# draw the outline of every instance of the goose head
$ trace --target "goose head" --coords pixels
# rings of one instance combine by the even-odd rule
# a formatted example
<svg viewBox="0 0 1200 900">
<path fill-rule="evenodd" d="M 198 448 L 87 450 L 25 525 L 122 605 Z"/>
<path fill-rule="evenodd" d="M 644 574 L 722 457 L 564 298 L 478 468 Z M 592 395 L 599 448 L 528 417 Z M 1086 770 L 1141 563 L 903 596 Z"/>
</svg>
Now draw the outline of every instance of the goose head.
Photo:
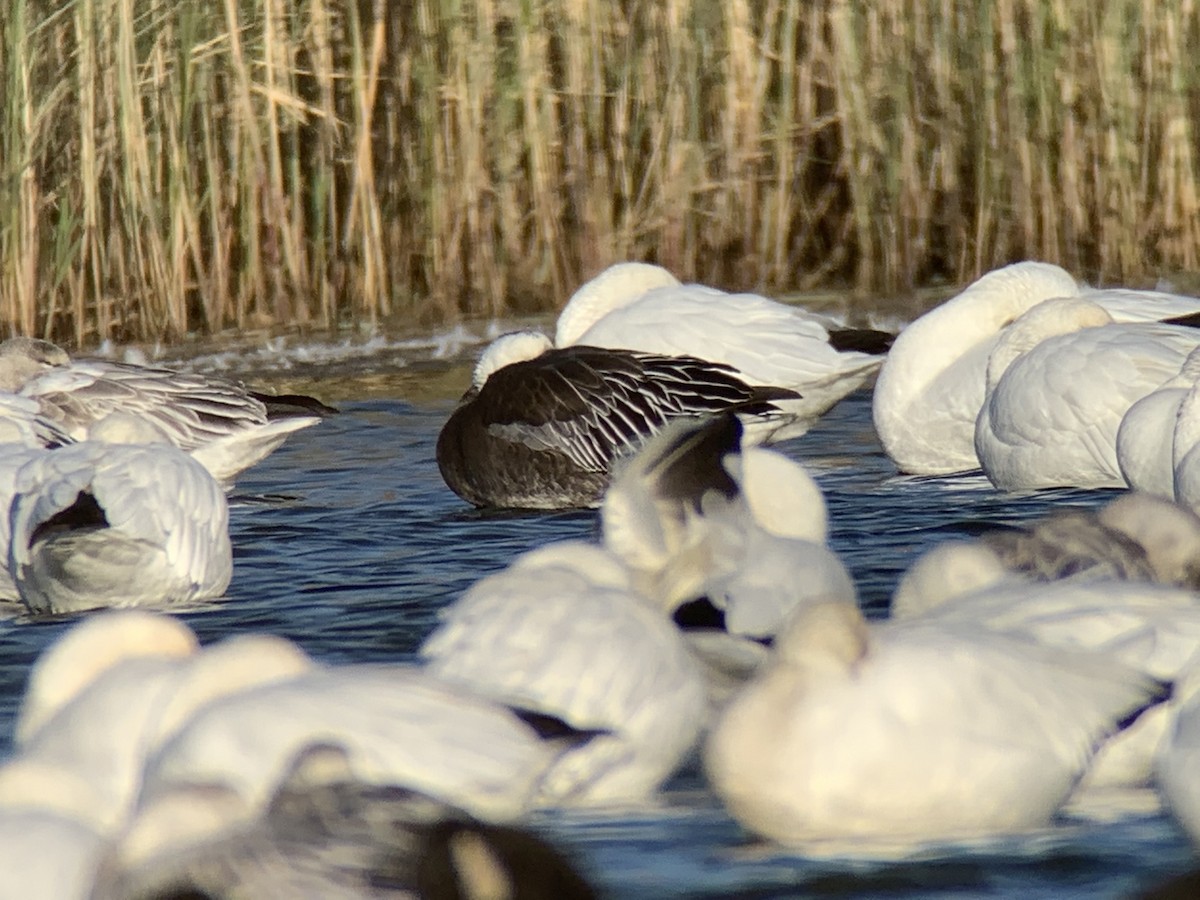
<svg viewBox="0 0 1200 900">
<path fill-rule="evenodd" d="M 540 332 L 530 331 L 521 331 L 503 335 L 492 342 L 482 353 L 473 370 L 472 386 L 476 391 L 482 387 L 493 373 L 509 365 L 534 359 L 553 347 L 549 338 Z"/>
<path fill-rule="evenodd" d="M 70 358 L 66 352 L 51 342 L 27 337 L 14 337 L 0 343 L 0 390 L 16 392 L 32 378 L 53 367 L 70 365 Z"/>
<path fill-rule="evenodd" d="M 893 618 L 907 618 L 927 612 L 955 599 L 1018 577 L 1007 569 L 996 552 L 981 541 L 945 541 L 926 551 L 913 562 L 899 580 L 891 601 L 891 614 Z"/>
<path fill-rule="evenodd" d="M 649 291 L 660 288 L 679 286 L 679 280 L 663 267 L 639 262 L 614 264 L 580 287 L 571 297 L 560 314 L 556 324 L 555 345 L 559 347 L 571 346 L 594 324 L 604 316 L 631 303 Z"/>
<path fill-rule="evenodd" d="M 1113 322 L 1111 314 L 1097 303 L 1082 297 L 1060 297 L 1044 301 L 1032 307 L 1013 322 L 1002 334 L 988 357 L 986 381 L 986 389 L 989 394 L 1015 360 L 1048 338 L 1076 332 L 1087 328 L 1104 326 Z"/>
</svg>

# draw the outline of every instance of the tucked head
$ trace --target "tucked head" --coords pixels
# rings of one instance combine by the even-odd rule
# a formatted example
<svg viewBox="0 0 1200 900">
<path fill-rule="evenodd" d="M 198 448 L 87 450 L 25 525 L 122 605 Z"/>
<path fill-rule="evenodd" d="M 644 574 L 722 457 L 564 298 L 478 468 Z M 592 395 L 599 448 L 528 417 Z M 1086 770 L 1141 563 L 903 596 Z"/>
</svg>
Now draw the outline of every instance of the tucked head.
<svg viewBox="0 0 1200 900">
<path fill-rule="evenodd" d="M 652 289 L 679 286 L 679 280 L 663 267 L 639 262 L 614 264 L 580 287 L 568 301 L 556 323 L 555 346 L 564 347 L 577 343 L 587 330 L 606 314 L 626 306 Z"/>
<path fill-rule="evenodd" d="M 509 365 L 537 358 L 554 346 L 549 338 L 539 332 L 529 331 L 521 331 L 503 335 L 495 340 L 485 349 L 477 362 L 473 372 L 472 385 L 475 389 L 480 389 L 493 373 Z"/>
<path fill-rule="evenodd" d="M 70 361 L 68 354 L 56 345 L 47 341 L 26 337 L 15 337 L 0 343 L 0 390 L 17 391 L 29 380 L 49 368 L 68 365 Z"/>
<path fill-rule="evenodd" d="M 1195 589 L 1200 588 L 1200 517 L 1190 510 L 1172 501 L 1141 492 L 1128 492 L 1099 510 L 1098 519 L 1102 524 L 1127 536 L 1142 546 L 1157 580 Z"/>
<path fill-rule="evenodd" d="M 1021 315 L 1004 332 L 989 357 L 987 371 L 987 388 L 990 392 L 1015 360 L 1048 338 L 1076 332 L 1087 328 L 1104 326 L 1113 322 L 1112 315 L 1100 305 L 1082 297 L 1059 297 L 1038 303 Z"/>
<path fill-rule="evenodd" d="M 91 425 L 88 430 L 88 440 L 112 444 L 128 444 L 132 445 L 153 444 L 170 444 L 170 440 L 163 430 L 148 420 L 128 412 L 115 411 Z"/>
<path fill-rule="evenodd" d="M 90 615 L 69 630 L 44 652 L 33 665 L 17 717 L 16 740 L 18 745 L 25 744 L 57 712 L 106 671 L 126 659 L 145 657 L 183 658 L 194 654 L 199 646 L 191 630 L 179 620 L 168 616 L 139 610 L 111 610 Z"/>
<path fill-rule="evenodd" d="M 906 618 L 926 612 L 954 599 L 983 589 L 1015 577 L 1004 565 L 997 553 L 985 544 L 977 541 L 946 541 L 935 546 L 916 559 L 902 576 L 894 592 L 891 603 L 891 613 L 894 618 Z"/>
<path fill-rule="evenodd" d="M 867 655 L 869 648 L 869 628 L 857 605 L 853 603 L 830 600 L 800 607 L 783 626 L 775 641 L 775 655 L 781 662 L 806 668 L 841 672 L 850 670 Z"/>
</svg>

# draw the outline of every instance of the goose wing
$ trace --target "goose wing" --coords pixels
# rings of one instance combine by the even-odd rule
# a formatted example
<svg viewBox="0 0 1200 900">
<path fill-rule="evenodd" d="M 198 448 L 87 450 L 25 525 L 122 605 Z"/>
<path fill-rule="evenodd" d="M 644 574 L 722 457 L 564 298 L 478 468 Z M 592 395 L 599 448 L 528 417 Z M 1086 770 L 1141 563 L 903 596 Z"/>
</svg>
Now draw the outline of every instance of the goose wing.
<svg viewBox="0 0 1200 900">
<path fill-rule="evenodd" d="M 52 369 L 28 382 L 20 393 L 38 401 L 43 414 L 57 422 L 78 440 L 84 438 L 88 426 L 115 411 L 124 411 L 145 417 L 163 430 L 176 446 L 189 450 L 209 441 L 267 421 L 267 407 L 240 383 L 163 369 L 95 360 L 79 360 L 67 367 Z"/>
<path fill-rule="evenodd" d="M 778 410 L 772 401 L 796 398 L 795 392 L 780 388 L 758 388 L 747 385 L 729 367 L 689 357 L 674 357 L 580 346 L 549 351 L 535 359 L 510 365 L 492 374 L 477 396 L 488 432 L 539 450 L 555 450 L 568 456 L 580 469 L 605 472 L 613 459 L 637 449 L 649 434 L 656 433 L 672 418 L 709 414 L 731 409 L 752 415 L 768 416 Z"/>
</svg>

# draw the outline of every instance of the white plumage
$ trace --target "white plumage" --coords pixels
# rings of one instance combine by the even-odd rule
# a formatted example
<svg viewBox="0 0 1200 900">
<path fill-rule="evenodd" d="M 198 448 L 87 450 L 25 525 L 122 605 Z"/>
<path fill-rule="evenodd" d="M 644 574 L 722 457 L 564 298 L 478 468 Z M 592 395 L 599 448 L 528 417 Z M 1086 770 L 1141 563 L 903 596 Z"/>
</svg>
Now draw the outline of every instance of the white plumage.
<svg viewBox="0 0 1200 900">
<path fill-rule="evenodd" d="M 612 266 L 579 288 L 569 300 L 557 320 L 555 346 L 589 345 L 671 355 L 685 355 L 731 366 L 748 384 L 787 388 L 799 392 L 802 398 L 782 404 L 790 418 L 750 423 L 750 436 L 753 441 L 776 440 L 803 434 L 813 422 L 845 396 L 867 383 L 880 365 L 882 356 L 853 350 L 840 351 L 831 344 L 831 335 L 839 330 L 833 320 L 752 293 L 732 294 L 699 284 L 682 284 L 662 267 L 640 263 L 623 263 Z"/>
<path fill-rule="evenodd" d="M 165 443 L 150 443 L 145 424 L 132 420 L 134 434 L 118 433 L 132 421 L 125 413 L 107 418 L 94 439 L 34 456 L 17 473 L 11 512 L 12 531 L 8 565 L 22 600 L 33 612 L 72 612 L 100 607 L 183 602 L 222 595 L 232 575 L 232 555 L 228 531 L 228 509 L 224 492 L 209 472 L 185 453 Z"/>
<path fill-rule="evenodd" d="M 0 387 L 36 404 L 39 415 L 76 440 L 86 439 L 90 427 L 116 411 L 140 417 L 158 427 L 172 444 L 195 455 L 217 479 L 227 484 L 241 471 L 262 460 L 296 430 L 319 423 L 321 413 L 333 411 L 310 399 L 276 416 L 266 405 L 271 398 L 254 393 L 238 382 L 163 369 L 92 359 L 73 360 L 53 343 L 26 338 L 13 338 L 0 344 Z M 285 405 L 298 398 L 286 398 Z"/>
<path fill-rule="evenodd" d="M 626 802 L 644 799 L 674 771 L 696 739 L 705 717 L 705 692 L 700 673 L 675 625 L 660 611 L 620 582 L 621 567 L 598 546 L 567 542 L 531 552 L 504 571 L 484 578 L 442 613 L 441 623 L 420 649 L 429 673 L 499 702 L 560 720 L 575 729 L 605 732 L 563 756 L 542 781 L 541 802 L 550 805 Z"/>
<path fill-rule="evenodd" d="M 1026 310 L 1049 298 L 1083 296 L 1103 306 L 1117 322 L 1153 321 L 1200 310 L 1200 299 L 1156 292 L 1085 288 L 1061 267 L 1037 262 L 1021 262 L 989 272 L 958 294 L 911 323 L 898 335 L 878 375 L 873 402 L 874 423 L 885 450 L 902 471 L 917 474 L 947 474 L 975 469 L 979 464 L 974 445 L 975 424 L 985 397 L 987 360 L 1001 333 Z"/>
<path fill-rule="evenodd" d="M 988 395 L 980 411 L 975 430 L 975 449 L 984 472 L 996 486 L 1008 490 L 1060 486 L 1100 487 L 1126 485 L 1117 460 L 1117 434 L 1123 417 L 1133 404 L 1175 376 L 1200 339 L 1200 332 L 1188 327 L 1149 323 L 1114 324 L 1106 309 L 1086 298 L 1048 300 L 1024 313 L 996 343 L 988 363 Z"/>
<path fill-rule="evenodd" d="M 1003 635 L 936 623 L 889 623 L 869 628 L 854 605 L 835 602 L 803 609 L 777 639 L 774 662 L 732 700 L 710 734 L 703 759 L 711 782 L 734 816 L 751 830 L 785 844 L 852 838 L 956 839 L 1043 826 L 1066 799 L 1097 747 L 1125 718 L 1161 698 L 1162 685 L 1103 656 L 1069 653 Z"/>
</svg>

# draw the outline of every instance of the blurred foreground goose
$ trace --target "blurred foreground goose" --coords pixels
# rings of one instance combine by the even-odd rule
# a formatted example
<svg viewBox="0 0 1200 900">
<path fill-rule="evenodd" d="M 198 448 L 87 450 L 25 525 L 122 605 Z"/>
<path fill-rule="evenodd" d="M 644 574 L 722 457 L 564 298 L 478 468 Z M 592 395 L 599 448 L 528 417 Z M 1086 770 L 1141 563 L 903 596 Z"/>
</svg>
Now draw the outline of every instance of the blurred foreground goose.
<svg viewBox="0 0 1200 900">
<path fill-rule="evenodd" d="M 716 707 L 761 664 L 778 629 L 796 609 L 814 602 L 837 600 L 853 604 L 858 600 L 854 582 L 837 555 L 827 547 L 827 513 L 821 490 L 800 464 L 769 448 L 742 446 L 742 429 L 736 416 L 723 414 L 712 418 L 673 422 L 622 467 L 605 498 L 600 514 L 605 547 L 623 561 L 637 587 L 674 618 L 703 667 L 711 706 Z"/>
<path fill-rule="evenodd" d="M 787 845 L 847 839 L 953 840 L 1044 826 L 1067 798 L 1101 741 L 1166 695 L 1163 684 L 1100 655 L 1069 652 L 978 629 L 919 622 L 868 625 L 854 604 L 833 603 L 803 608 L 777 637 L 773 662 L 731 701 L 709 735 L 703 758 L 710 781 L 735 818 L 750 830 Z"/>
<path fill-rule="evenodd" d="M 677 628 L 665 613 L 631 590 L 624 568 L 600 547 L 579 542 L 564 542 L 537 549 L 518 558 L 507 570 L 484 578 L 442 612 L 440 624 L 420 648 L 428 673 L 512 707 L 562 721 L 576 730 L 603 732 L 584 745 L 566 752 L 542 781 L 541 802 L 546 805 L 591 805 L 644 800 L 672 774 L 692 747 L 705 721 L 705 690 L 699 670 Z"/>
<path fill-rule="evenodd" d="M 71 359 L 65 351 L 50 342 L 22 337 L 0 342 L 0 388 L 37 402 L 40 414 L 78 441 L 86 437 L 90 426 L 116 411 L 144 418 L 162 430 L 172 444 L 194 454 L 219 481 L 231 482 L 238 473 L 266 457 L 294 431 L 313 425 L 335 410 L 310 397 L 298 395 L 273 396 L 252 391 L 238 382 L 159 368 L 94 359 Z"/>
<path fill-rule="evenodd" d="M 1200 847 L 1200 691 L 1193 689 L 1197 686 L 1194 682 L 1184 688 L 1190 691 L 1189 698 L 1183 703 L 1167 734 L 1155 763 L 1155 771 L 1157 787 L 1166 807 L 1194 846 Z"/>
<path fill-rule="evenodd" d="M 1041 583 L 1002 583 L 941 601 L 927 596 L 922 613 L 915 613 L 916 603 L 894 603 L 894 617 L 908 620 L 916 615 L 923 621 L 1013 635 L 1053 648 L 1087 651 L 1106 656 L 1120 664 L 1166 682 L 1188 681 L 1200 674 L 1200 601 L 1192 590 L 1145 582 L 1100 580 Z M 1142 787 L 1149 784 L 1154 756 L 1182 698 L 1178 689 L 1169 701 L 1145 712 L 1136 723 L 1104 743 L 1076 792 L 1077 796 L 1098 787 Z"/>
<path fill-rule="evenodd" d="M 438 679 L 428 672 L 402 665 L 353 665 L 317 668 L 287 680 L 242 691 L 207 705 L 194 715 L 150 756 L 145 769 L 141 797 L 143 805 L 187 785 L 206 782 L 227 785 L 253 810 L 262 810 L 290 763 L 303 748 L 315 742 L 333 742 L 344 748 L 355 781 L 402 785 L 444 801 L 488 821 L 512 821 L 524 815 L 538 803 L 544 779 L 563 753 L 595 737 L 595 733 L 581 733 L 547 717 L 530 716 Z"/>
<path fill-rule="evenodd" d="M 522 332 L 501 337 L 486 349 L 474 370 L 473 383 L 439 433 L 436 456 L 443 479 L 455 493 L 477 506 L 552 508 L 597 505 L 608 484 L 613 461 L 636 450 L 645 440 L 672 419 L 732 409 L 753 419 L 779 416 L 781 402 L 797 396 L 788 389 L 748 386 L 729 367 L 687 357 L 672 357 L 583 346 L 554 349 L 544 335 Z"/>
<path fill-rule="evenodd" d="M 1118 487 L 1126 485 L 1117 458 L 1117 437 L 1121 422 L 1132 405 L 1176 376 L 1191 352 L 1200 344 L 1200 330 L 1188 326 L 1157 323 L 1116 323 L 1105 308 L 1088 298 L 1061 298 L 1045 301 L 1022 314 L 996 343 L 988 359 L 988 395 L 980 410 L 975 431 L 975 447 L 983 471 L 996 486 L 1008 490 L 1059 486 Z"/>
<path fill-rule="evenodd" d="M 1200 311 L 1200 299 L 1157 292 L 1086 288 L 1058 266 L 1037 262 L 1020 262 L 989 272 L 955 296 L 910 323 L 896 339 L 880 371 L 874 392 L 873 419 L 883 447 L 901 471 L 916 474 L 949 474 L 978 468 L 974 439 L 975 425 L 985 398 L 988 358 L 1000 335 L 1025 311 L 1047 299 L 1082 296 L 1102 306 L 1116 322 L 1150 322 Z"/>
<path fill-rule="evenodd" d="M 232 554 L 228 530 L 228 506 L 221 487 L 201 464 L 169 443 L 155 426 L 128 413 L 114 413 L 90 429 L 93 439 L 35 455 L 20 468 L 14 481 L 8 566 L 22 602 L 34 613 L 76 612 L 106 606 L 180 603 L 222 595 L 232 576 Z"/>
<path fill-rule="evenodd" d="M 1134 492 L 1123 494 L 1099 509 L 1062 510 L 1030 523 L 986 532 L 974 541 L 947 541 L 935 545 L 915 560 L 901 578 L 893 598 L 893 614 L 912 614 L 962 595 L 1001 583 L 1023 582 L 1124 580 L 1150 582 L 1200 590 L 1200 517 L 1180 504 L 1148 494 Z"/>
<path fill-rule="evenodd" d="M 0 768 L 0 808 L 34 808 L 72 817 L 109 837 L 124 825 L 136 805 L 147 757 L 207 703 L 250 688 L 295 677 L 316 665 L 291 643 L 268 635 L 244 634 L 201 648 L 189 628 L 174 618 L 141 610 L 109 610 L 84 618 L 39 656 L 33 667 L 16 725 L 16 754 Z"/>
<path fill-rule="evenodd" d="M 682 284 L 663 267 L 642 263 L 621 263 L 612 266 L 580 287 L 566 304 L 557 321 L 555 345 L 559 347 L 586 345 L 674 356 L 688 356 L 731 367 L 737 377 L 751 386 L 781 387 L 796 391 L 798 396 L 780 406 L 787 415 L 747 422 L 749 441 L 779 440 L 803 434 L 819 417 L 846 396 L 866 384 L 878 369 L 894 335 L 885 332 L 841 327 L 833 319 L 751 293 L 729 293 L 699 284 Z"/>
<path fill-rule="evenodd" d="M 486 824 L 443 802 L 400 785 L 379 785 L 356 781 L 345 749 L 334 743 L 319 743 L 302 748 L 263 811 L 251 810 L 236 793 L 219 784 L 184 786 L 144 807 L 102 862 L 91 900 L 178 896 L 251 897 L 260 900 L 291 900 L 302 897 L 330 900 L 410 900 L 414 897 L 524 897 L 548 900 L 589 900 L 596 895 L 566 857 L 533 834 L 513 827 Z"/>
</svg>

